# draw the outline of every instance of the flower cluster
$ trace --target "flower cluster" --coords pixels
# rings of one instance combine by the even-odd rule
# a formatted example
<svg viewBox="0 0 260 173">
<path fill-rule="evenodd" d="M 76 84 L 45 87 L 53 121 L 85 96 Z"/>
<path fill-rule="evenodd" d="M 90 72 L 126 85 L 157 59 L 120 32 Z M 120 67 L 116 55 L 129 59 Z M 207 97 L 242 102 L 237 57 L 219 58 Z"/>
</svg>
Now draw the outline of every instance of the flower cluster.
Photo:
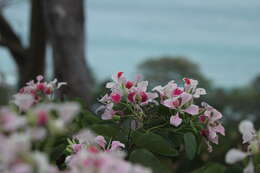
<svg viewBox="0 0 260 173">
<path fill-rule="evenodd" d="M 108 141 L 102 136 L 96 136 L 88 130 L 83 130 L 76 135 L 72 140 L 68 140 L 70 145 L 67 148 L 71 155 L 66 158 L 67 168 L 63 171 L 59 170 L 56 165 L 52 165 L 50 161 L 50 151 L 54 144 L 52 140 L 56 140 L 58 135 L 64 135 L 69 129 L 70 124 L 80 112 L 80 107 L 78 103 L 74 102 L 55 103 L 53 102 L 45 102 L 46 97 L 48 97 L 64 83 L 58 83 L 56 86 L 56 80 L 50 83 L 42 82 L 43 78 L 38 75 L 37 83 L 29 82 L 26 87 L 22 88 L 20 92 L 14 96 L 14 102 L 20 109 L 13 106 L 0 108 L 0 172 L 7 173 L 105 173 L 109 172 L 114 173 L 151 173 L 151 170 L 138 165 L 134 165 L 124 160 L 125 153 L 121 150 L 126 146 L 119 141 Z"/>
<path fill-rule="evenodd" d="M 70 169 L 72 173 L 84 173 L 86 172 L 105 173 L 109 172 L 114 173 L 151 173 L 151 170 L 138 165 L 134 165 L 128 162 L 123 159 L 124 153 L 120 150 L 126 146 L 119 141 L 113 141 L 108 144 L 103 136 L 96 136 L 88 130 L 83 130 L 75 136 L 73 140 L 69 140 L 70 146 L 66 149 L 73 154 L 66 158 L 66 162 Z"/>
<path fill-rule="evenodd" d="M 34 141 L 42 139 L 46 136 L 47 127 L 41 127 L 37 125 L 35 126 L 30 123 L 29 116 L 20 115 L 8 108 L 0 108 L 0 142 L 0 172 L 7 173 L 32 173 L 36 170 L 41 170 L 41 173 L 57 173 L 59 172 L 57 168 L 49 163 L 47 155 L 44 153 L 36 150 L 32 150 L 32 148 Z"/>
<path fill-rule="evenodd" d="M 138 75 L 134 81 L 127 80 L 123 75 L 123 72 L 118 72 L 117 75 L 113 75 L 112 78 L 113 81 L 106 84 L 106 88 L 110 89 L 110 93 L 105 95 L 104 97 L 98 100 L 106 106 L 102 106 L 97 110 L 103 109 L 104 107 L 104 111 L 102 115 L 102 119 L 106 120 L 111 119 L 115 116 L 118 115 L 122 115 L 123 112 L 120 110 L 116 110 L 116 106 L 118 105 L 131 106 L 132 113 L 140 112 L 141 110 L 141 106 L 147 105 L 147 104 L 151 102 L 156 102 L 153 100 L 159 96 L 155 93 L 149 92 L 147 90 L 148 85 L 148 81 L 141 81 L 141 77 Z"/>
<path fill-rule="evenodd" d="M 103 120 L 116 119 L 126 116 L 131 116 L 135 119 L 143 123 L 145 117 L 155 114 L 160 117 L 166 117 L 168 124 L 177 128 L 181 127 L 182 124 L 189 124 L 191 120 L 193 124 L 200 124 L 194 127 L 200 131 L 201 136 L 205 138 L 208 145 L 208 150 L 212 151 L 211 143 L 218 144 L 218 134 L 225 135 L 225 130 L 220 121 L 222 117 L 222 114 L 214 108 L 206 103 L 202 103 L 201 107 L 195 104 L 195 100 L 206 94 L 206 90 L 202 88 L 198 88 L 198 81 L 193 79 L 185 78 L 183 80 L 183 85 L 178 85 L 175 81 L 171 81 L 164 86 L 155 86 L 150 93 L 148 90 L 148 81 L 142 81 L 139 75 L 134 81 L 128 80 L 124 77 L 122 72 L 119 72 L 111 77 L 113 81 L 106 84 L 106 86 L 110 91 L 99 100 L 103 105 L 98 110 L 104 109 L 101 116 Z M 145 106 L 149 106 L 151 104 L 159 107 L 162 106 L 168 109 L 169 115 L 162 115 L 161 112 L 146 112 L 144 108 Z"/>
<path fill-rule="evenodd" d="M 239 127 L 239 132 L 242 134 L 243 144 L 247 144 L 247 151 L 245 152 L 238 149 L 233 148 L 228 151 L 225 159 L 227 164 L 233 164 L 237 162 L 239 162 L 247 158 L 249 158 L 249 160 L 248 164 L 244 170 L 244 173 L 254 173 L 255 171 L 254 165 L 253 162 L 253 156 L 255 155 L 259 155 L 260 153 L 260 129 L 258 132 L 256 131 L 252 122 L 248 120 L 244 120 L 240 122 Z"/>
<path fill-rule="evenodd" d="M 58 103 L 38 104 L 33 107 L 27 111 L 25 115 L 21 115 L 10 108 L 6 107 L 0 109 L 0 132 L 10 133 L 18 130 L 22 130 L 30 133 L 32 137 L 37 140 L 43 139 L 47 134 L 47 132 L 54 134 L 55 133 L 59 133 L 64 131 L 66 125 L 70 123 L 79 112 L 80 108 L 79 104 L 72 102 L 67 102 L 63 103 Z"/>
<path fill-rule="evenodd" d="M 64 82 L 57 82 L 57 78 L 52 81 L 48 83 L 43 81 L 44 80 L 43 76 L 40 75 L 36 77 L 37 81 L 36 82 L 32 80 L 33 81 L 28 82 L 26 86 L 20 89 L 19 93 L 15 95 L 14 94 L 14 98 L 13 102 L 19 107 L 21 111 L 25 111 L 27 110 L 33 105 L 40 102 L 40 101 L 44 101 L 46 99 L 51 99 L 51 97 L 54 94 L 55 90 L 59 89 L 62 85 L 66 85 L 66 83 Z"/>
<path fill-rule="evenodd" d="M 1 134 L 0 135 L 0 139 L 1 143 L 0 144 L 0 172 L 7 173 L 34 173 L 35 171 L 42 173 L 59 173 L 58 169 L 54 166 L 50 164 L 47 158 L 46 154 L 43 153 L 38 151 L 32 151 L 31 149 L 31 145 L 32 141 L 31 136 L 27 133 L 16 132 L 14 133 L 13 133 L 8 136 Z"/>
</svg>

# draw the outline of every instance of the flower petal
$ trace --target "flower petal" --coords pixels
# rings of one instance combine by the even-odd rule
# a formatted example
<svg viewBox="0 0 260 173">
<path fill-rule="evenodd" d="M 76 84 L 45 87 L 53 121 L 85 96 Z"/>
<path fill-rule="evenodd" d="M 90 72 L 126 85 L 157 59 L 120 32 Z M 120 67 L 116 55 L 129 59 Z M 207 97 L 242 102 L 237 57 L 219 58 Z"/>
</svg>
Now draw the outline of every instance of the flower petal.
<svg viewBox="0 0 260 173">
<path fill-rule="evenodd" d="M 191 115 L 195 115 L 199 113 L 199 107 L 196 105 L 192 104 L 192 105 L 185 109 L 184 112 L 191 114 Z"/>
<path fill-rule="evenodd" d="M 232 149 L 228 151 L 225 158 L 226 163 L 231 164 L 233 164 L 239 161 L 241 161 L 247 157 L 248 155 L 248 154 L 237 149 Z"/>
<path fill-rule="evenodd" d="M 178 112 L 175 116 L 171 116 L 170 120 L 170 124 L 176 127 L 177 127 L 182 123 L 182 119 L 180 118 Z"/>
</svg>

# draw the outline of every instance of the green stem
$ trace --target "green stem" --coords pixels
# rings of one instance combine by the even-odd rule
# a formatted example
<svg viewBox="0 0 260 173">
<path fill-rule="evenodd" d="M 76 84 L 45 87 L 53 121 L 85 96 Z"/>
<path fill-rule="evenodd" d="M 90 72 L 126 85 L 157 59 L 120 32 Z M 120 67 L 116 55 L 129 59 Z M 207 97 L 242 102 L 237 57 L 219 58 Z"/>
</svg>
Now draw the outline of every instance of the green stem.
<svg viewBox="0 0 260 173">
<path fill-rule="evenodd" d="M 153 127 L 145 131 L 148 132 L 149 132 L 155 129 L 163 127 L 169 123 L 166 123 L 156 126 Z"/>
</svg>

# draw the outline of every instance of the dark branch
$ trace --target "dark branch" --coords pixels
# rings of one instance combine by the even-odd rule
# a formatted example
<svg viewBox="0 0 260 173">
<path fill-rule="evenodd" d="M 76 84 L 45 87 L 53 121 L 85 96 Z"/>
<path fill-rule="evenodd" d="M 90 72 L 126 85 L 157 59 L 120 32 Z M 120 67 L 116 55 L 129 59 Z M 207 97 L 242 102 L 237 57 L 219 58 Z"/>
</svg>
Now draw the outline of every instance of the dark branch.
<svg viewBox="0 0 260 173">
<path fill-rule="evenodd" d="M 0 46 L 4 46 L 9 49 L 14 58 L 17 63 L 22 63 L 23 59 L 25 58 L 26 50 L 22 45 L 22 44 L 19 37 L 17 36 L 15 32 L 2 14 L 0 12 Z"/>
</svg>

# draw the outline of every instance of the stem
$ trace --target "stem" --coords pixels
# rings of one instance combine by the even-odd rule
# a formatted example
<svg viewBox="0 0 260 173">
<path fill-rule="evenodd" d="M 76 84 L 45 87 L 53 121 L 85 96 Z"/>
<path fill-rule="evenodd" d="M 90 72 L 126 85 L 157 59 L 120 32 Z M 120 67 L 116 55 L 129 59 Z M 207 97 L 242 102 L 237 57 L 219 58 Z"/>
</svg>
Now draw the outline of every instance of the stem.
<svg viewBox="0 0 260 173">
<path fill-rule="evenodd" d="M 127 143 L 128 148 L 129 146 L 130 138 L 132 129 L 131 126 L 131 119 L 129 122 L 129 129 Z"/>
<path fill-rule="evenodd" d="M 165 123 L 157 126 L 155 126 L 145 131 L 148 132 L 149 132 L 153 130 L 158 128 L 163 127 L 169 123 Z"/>
</svg>

